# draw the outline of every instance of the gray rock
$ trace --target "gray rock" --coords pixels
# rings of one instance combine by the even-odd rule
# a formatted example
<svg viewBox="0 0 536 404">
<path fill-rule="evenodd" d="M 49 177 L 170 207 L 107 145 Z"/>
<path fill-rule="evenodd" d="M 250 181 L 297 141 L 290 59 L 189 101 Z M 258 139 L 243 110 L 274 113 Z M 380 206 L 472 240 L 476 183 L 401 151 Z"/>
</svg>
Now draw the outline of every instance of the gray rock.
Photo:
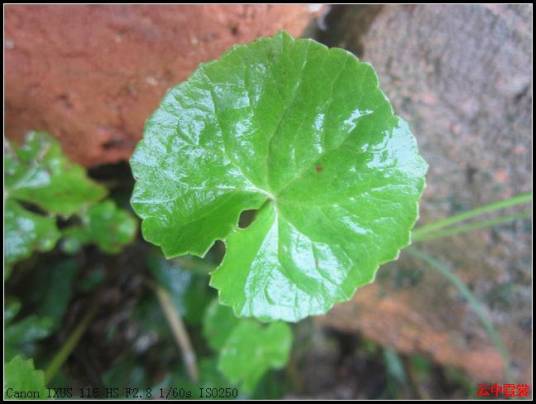
<svg viewBox="0 0 536 404">
<path fill-rule="evenodd" d="M 430 165 L 421 212 L 421 224 L 527 191 L 532 191 L 532 32 L 533 28 L 532 5 L 391 5 L 387 6 L 346 6 L 335 10 L 325 19 L 330 31 L 318 34 L 328 45 L 345 47 L 375 67 L 379 74 L 381 86 L 399 114 L 410 122 L 424 156 Z M 465 235 L 425 243 L 419 246 L 448 263 L 487 307 L 493 321 L 505 340 L 512 358 L 511 365 L 517 380 L 530 381 L 531 293 L 531 221 L 527 219 Z M 423 322 L 424 329 L 409 336 L 414 341 L 403 350 L 427 353 L 441 361 L 463 367 L 477 379 L 497 375 L 494 361 L 476 358 L 473 366 L 462 366 L 463 358 L 449 360 L 448 355 L 435 355 L 423 342 L 428 335 L 449 335 L 450 351 L 462 355 L 479 347 L 484 355 L 490 342 L 473 312 L 441 278 L 427 273 L 418 284 L 403 287 L 412 289 L 413 299 L 399 301 L 423 318 L 432 316 L 449 321 Z M 398 291 L 392 280 L 402 268 L 418 265 L 403 258 L 395 266 L 382 269 L 379 281 L 385 294 L 396 299 Z M 380 341 L 390 341 L 397 347 L 397 338 L 388 338 L 373 329 L 358 309 L 350 327 Z M 339 312 L 336 308 L 323 322 L 337 326 Z M 353 303 L 368 310 L 375 310 L 360 303 L 359 290 Z M 381 312 L 381 305 L 374 315 L 380 317 L 393 314 Z M 441 304 L 437 304 L 438 295 L 442 295 Z"/>
</svg>

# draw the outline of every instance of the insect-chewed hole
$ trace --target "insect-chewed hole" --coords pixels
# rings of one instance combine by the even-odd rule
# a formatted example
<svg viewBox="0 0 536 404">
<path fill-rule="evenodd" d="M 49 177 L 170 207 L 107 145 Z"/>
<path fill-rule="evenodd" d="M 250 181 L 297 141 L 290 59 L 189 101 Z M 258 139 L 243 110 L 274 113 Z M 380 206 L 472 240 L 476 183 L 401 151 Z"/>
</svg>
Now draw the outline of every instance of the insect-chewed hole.
<svg viewBox="0 0 536 404">
<path fill-rule="evenodd" d="M 239 227 L 243 229 L 248 227 L 253 221 L 255 217 L 255 215 L 257 211 L 255 210 L 246 210 L 241 213 L 239 220 L 239 224 L 238 222 Z"/>
<path fill-rule="evenodd" d="M 216 263 L 221 263 L 226 251 L 225 243 L 224 242 L 220 240 L 216 240 L 212 247 L 209 250 L 206 255 L 210 260 Z"/>
</svg>

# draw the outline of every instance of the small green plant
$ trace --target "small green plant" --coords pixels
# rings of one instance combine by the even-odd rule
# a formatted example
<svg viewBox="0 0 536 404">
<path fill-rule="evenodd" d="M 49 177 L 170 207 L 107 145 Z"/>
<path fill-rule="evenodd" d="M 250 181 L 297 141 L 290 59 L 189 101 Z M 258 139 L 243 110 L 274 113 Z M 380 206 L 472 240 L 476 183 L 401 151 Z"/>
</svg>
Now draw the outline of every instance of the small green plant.
<svg viewBox="0 0 536 404">
<path fill-rule="evenodd" d="M 33 252 L 44 252 L 52 250 L 60 238 L 64 236 L 64 251 L 71 253 L 76 252 L 82 244 L 96 243 L 103 252 L 117 253 L 135 237 L 137 226 L 135 219 L 127 212 L 116 207 L 115 203 L 110 200 L 101 201 L 107 194 L 107 189 L 87 177 L 85 170 L 71 161 L 64 155 L 58 142 L 45 132 L 34 131 L 29 133 L 24 144 L 17 148 L 6 142 L 4 155 L 6 175 L 5 180 L 5 252 L 6 272 L 4 276 L 9 276 L 9 272 L 13 264 L 31 256 Z M 75 216 L 79 223 L 62 228 L 58 228 L 58 218 L 66 220 Z"/>
<path fill-rule="evenodd" d="M 410 243 L 410 232 L 418 217 L 418 201 L 423 189 L 427 165 L 418 153 L 415 140 L 406 123 L 394 114 L 390 104 L 378 85 L 378 79 L 373 68 L 342 49 L 330 49 L 310 39 L 294 39 L 286 33 L 260 39 L 250 44 L 236 46 L 216 61 L 201 65 L 187 81 L 170 90 L 146 124 L 143 138 L 130 161 L 136 183 L 132 199 L 133 210 L 143 219 L 142 232 L 145 239 L 159 246 L 168 258 L 189 254 L 204 256 L 217 239 L 226 243 L 226 253 L 222 263 L 212 274 L 210 284 L 218 290 L 220 303 L 232 307 L 238 317 L 255 317 L 263 321 L 282 320 L 295 322 L 307 316 L 324 313 L 336 303 L 349 300 L 357 288 L 373 281 L 379 265 L 397 258 L 400 250 Z M 256 209 L 255 219 L 247 228 L 238 228 L 240 213 Z"/>
<path fill-rule="evenodd" d="M 45 132 L 29 132 L 22 146 L 17 147 L 5 141 L 4 153 L 5 167 L 5 197 L 4 280 L 9 279 L 14 265 L 30 258 L 37 252 L 53 251 L 60 239 L 64 253 L 74 254 L 85 244 L 94 243 L 105 253 L 117 253 L 135 238 L 137 230 L 137 220 L 130 213 L 117 207 L 112 199 L 104 199 L 109 191 L 88 177 L 84 169 L 71 161 L 64 155 L 58 142 Z M 22 305 L 18 299 L 8 296 L 4 306 L 5 322 L 5 333 L 6 385 L 15 391 L 32 390 L 40 393 L 38 398 L 47 398 L 42 393 L 49 378 L 46 373 L 34 369 L 32 358 L 36 352 L 37 343 L 61 327 L 61 321 L 73 292 L 73 284 L 78 268 L 74 261 L 67 257 L 58 264 L 36 270 L 33 275 L 36 285 L 33 302 L 36 307 L 32 313 L 25 316 L 20 314 Z M 59 367 L 63 361 L 52 362 Z"/>
</svg>

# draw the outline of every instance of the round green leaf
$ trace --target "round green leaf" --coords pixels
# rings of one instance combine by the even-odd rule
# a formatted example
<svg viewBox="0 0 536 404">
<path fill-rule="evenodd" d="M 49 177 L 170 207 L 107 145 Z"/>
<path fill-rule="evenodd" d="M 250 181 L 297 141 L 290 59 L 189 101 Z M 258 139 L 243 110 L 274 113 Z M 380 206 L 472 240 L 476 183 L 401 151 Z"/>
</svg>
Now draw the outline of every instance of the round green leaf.
<svg viewBox="0 0 536 404">
<path fill-rule="evenodd" d="M 348 300 L 357 288 L 372 281 L 379 266 L 397 257 L 400 249 L 410 243 L 410 231 L 418 217 L 418 200 L 422 192 L 427 165 L 418 153 L 416 142 L 406 123 L 394 114 L 390 104 L 381 90 L 374 69 L 342 49 L 330 49 L 310 39 L 294 39 L 285 33 L 235 47 L 216 61 L 200 66 L 189 80 L 170 90 L 159 107 L 146 123 L 144 135 L 130 162 L 136 182 L 132 200 L 133 209 L 143 219 L 142 232 L 147 240 L 160 246 L 167 258 L 189 253 L 203 256 L 217 239 L 226 240 L 227 250 L 223 263 L 212 275 L 211 285 L 219 290 L 220 303 L 232 306 L 238 316 L 252 316 L 265 320 L 282 319 L 294 322 L 308 315 L 324 313 L 337 302 Z M 241 211 L 258 208 L 257 216 L 248 228 L 236 228 Z"/>
</svg>

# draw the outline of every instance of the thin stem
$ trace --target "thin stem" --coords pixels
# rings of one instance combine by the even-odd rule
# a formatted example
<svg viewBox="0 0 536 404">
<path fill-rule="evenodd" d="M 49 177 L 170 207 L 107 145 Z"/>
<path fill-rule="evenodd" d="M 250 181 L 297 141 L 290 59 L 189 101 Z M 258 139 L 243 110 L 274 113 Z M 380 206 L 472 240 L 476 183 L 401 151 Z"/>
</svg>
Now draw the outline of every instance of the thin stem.
<svg viewBox="0 0 536 404">
<path fill-rule="evenodd" d="M 495 328 L 485 307 L 458 276 L 449 269 L 446 265 L 425 253 L 412 247 L 406 249 L 408 254 L 425 262 L 431 267 L 436 270 L 455 286 L 463 297 L 468 303 L 470 308 L 476 313 L 488 336 L 499 352 L 503 360 L 506 377 L 508 381 L 512 380 L 510 364 L 510 355 L 499 333 Z"/>
<path fill-rule="evenodd" d="M 55 355 L 45 371 L 45 379 L 46 383 L 50 382 L 70 355 L 87 329 L 93 319 L 97 313 L 97 306 L 93 305 L 85 315 L 79 324 L 69 336 L 58 352 Z"/>
<path fill-rule="evenodd" d="M 182 354 L 183 359 L 185 363 L 188 374 L 191 380 L 196 384 L 198 380 L 198 371 L 195 352 L 192 347 L 189 337 L 180 314 L 176 309 L 167 291 L 163 288 L 156 284 L 151 282 L 150 285 L 157 295 L 160 305 L 173 333 L 176 342 Z"/>
<path fill-rule="evenodd" d="M 505 200 L 495 202 L 452 216 L 446 218 L 423 226 L 415 230 L 412 234 L 416 237 L 420 237 L 423 235 L 466 220 L 480 215 L 520 204 L 526 203 L 531 201 L 533 196 L 531 191 L 528 193 L 524 193 Z"/>
<path fill-rule="evenodd" d="M 427 241 L 439 238 L 447 237 L 479 229 L 491 227 L 518 219 L 522 219 L 530 217 L 532 211 L 525 211 L 509 215 L 468 224 L 446 229 L 442 231 L 429 232 L 422 234 L 422 232 L 412 234 L 412 242 L 421 241 Z"/>
</svg>

